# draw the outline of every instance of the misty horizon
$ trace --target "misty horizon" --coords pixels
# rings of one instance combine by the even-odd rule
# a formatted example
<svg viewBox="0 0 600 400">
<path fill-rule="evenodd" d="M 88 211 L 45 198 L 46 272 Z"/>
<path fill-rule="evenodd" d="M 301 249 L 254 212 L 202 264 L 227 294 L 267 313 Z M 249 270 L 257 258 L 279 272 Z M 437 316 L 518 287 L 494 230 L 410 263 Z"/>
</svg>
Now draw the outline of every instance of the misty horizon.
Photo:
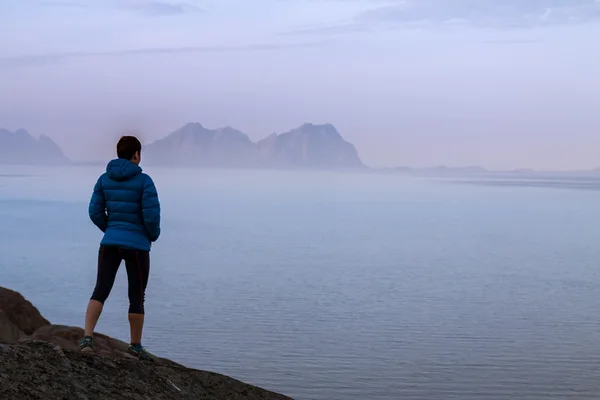
<svg viewBox="0 0 600 400">
<path fill-rule="evenodd" d="M 23 1 L 0 4 L 0 24 L 16 35 L 0 44 L 0 127 L 13 131 L 21 127 L 36 136 L 43 135 L 53 138 L 71 160 L 108 159 L 114 152 L 114 143 L 122 132 L 137 132 L 146 144 L 160 139 L 187 122 L 198 122 L 207 127 L 231 126 L 247 134 L 255 142 L 274 132 L 285 132 L 304 123 L 332 123 L 346 140 L 356 145 L 364 164 L 374 167 L 482 166 L 494 170 L 525 168 L 545 170 L 586 170 L 598 168 L 600 85 L 596 72 L 600 67 L 600 56 L 589 47 L 600 31 L 600 3 L 594 0 L 543 0 L 534 3 L 479 1 L 476 8 L 470 0 L 311 1 L 307 0 L 245 2 L 226 0 L 214 5 L 203 1 Z"/>
<path fill-rule="evenodd" d="M 537 169 L 525 167 L 504 168 L 494 169 L 481 164 L 446 165 L 441 163 L 419 166 L 411 165 L 393 165 L 380 167 L 364 164 L 364 167 L 370 170 L 405 170 L 440 172 L 445 170 L 468 173 L 487 172 L 568 172 L 576 173 L 595 172 L 600 171 L 600 167 L 596 167 L 584 169 Z M 162 141 L 170 137 L 190 125 L 196 125 L 214 132 L 231 130 L 240 132 L 248 137 L 252 144 L 256 145 L 274 135 L 281 135 L 301 128 L 306 125 L 312 125 L 319 127 L 330 125 L 335 129 L 335 125 L 328 123 L 318 124 L 306 123 L 294 128 L 287 132 L 274 132 L 261 138 L 254 140 L 244 133 L 231 126 L 214 127 L 208 127 L 198 122 L 188 122 L 177 129 L 156 139 L 149 142 L 143 143 L 144 148 Z M 75 165 L 83 163 L 101 164 L 115 158 L 114 147 L 114 143 L 110 142 L 113 144 L 113 154 L 96 158 L 92 156 L 80 158 L 72 158 L 57 144 L 71 163 Z M 21 127 L 13 131 L 7 131 L 14 134 L 20 131 L 26 133 L 38 141 L 43 138 L 54 141 L 54 138 L 43 134 L 37 135 Z M 143 139 L 144 135 L 136 131 L 121 132 L 115 136 L 113 142 L 117 142 L 118 138 L 124 135 L 135 135 Z M 361 156 L 360 149 L 357 149 L 359 158 Z M 0 126 L 0 134 L 4 128 Z M 230 167 L 244 169 L 246 167 Z M 28 165 L 27 161 L 24 165 Z"/>
</svg>

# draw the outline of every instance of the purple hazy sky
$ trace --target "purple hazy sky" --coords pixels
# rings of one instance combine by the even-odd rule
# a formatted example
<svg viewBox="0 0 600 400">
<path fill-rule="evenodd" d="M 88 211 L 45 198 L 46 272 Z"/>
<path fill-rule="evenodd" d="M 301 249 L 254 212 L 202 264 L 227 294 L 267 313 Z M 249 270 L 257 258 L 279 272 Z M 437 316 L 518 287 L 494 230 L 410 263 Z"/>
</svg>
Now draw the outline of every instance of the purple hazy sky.
<svg viewBox="0 0 600 400">
<path fill-rule="evenodd" d="M 112 156 L 114 140 L 123 130 L 135 130 L 148 142 L 167 134 L 187 122 L 199 122 L 210 128 L 232 125 L 256 140 L 274 132 L 282 132 L 306 122 L 332 122 L 346 139 L 355 144 L 365 162 L 372 166 L 481 165 L 492 168 L 524 167 L 566 169 L 600 167 L 600 0 L 239 0 L 185 1 L 69 0 L 62 1 L 0 0 L 0 128 L 25 128 L 35 135 L 46 134 L 54 138 L 72 159 L 103 159 Z"/>
</svg>

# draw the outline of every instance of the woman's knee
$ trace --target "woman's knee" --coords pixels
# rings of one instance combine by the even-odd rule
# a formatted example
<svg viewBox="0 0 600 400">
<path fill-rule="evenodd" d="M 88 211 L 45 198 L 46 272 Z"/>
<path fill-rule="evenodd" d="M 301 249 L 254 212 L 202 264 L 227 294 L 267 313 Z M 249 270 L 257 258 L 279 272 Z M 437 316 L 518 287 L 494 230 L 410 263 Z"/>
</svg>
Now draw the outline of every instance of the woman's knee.
<svg viewBox="0 0 600 400">
<path fill-rule="evenodd" d="M 131 314 L 143 314 L 145 313 L 144 306 L 143 302 L 135 301 L 130 301 L 129 312 Z"/>
<path fill-rule="evenodd" d="M 110 294 L 111 288 L 108 288 L 100 286 L 96 286 L 91 297 L 91 300 L 94 300 L 99 302 L 102 304 L 104 304 Z"/>
<path fill-rule="evenodd" d="M 144 314 L 144 310 L 145 294 L 142 290 L 129 290 L 129 313 L 134 314 Z"/>
</svg>

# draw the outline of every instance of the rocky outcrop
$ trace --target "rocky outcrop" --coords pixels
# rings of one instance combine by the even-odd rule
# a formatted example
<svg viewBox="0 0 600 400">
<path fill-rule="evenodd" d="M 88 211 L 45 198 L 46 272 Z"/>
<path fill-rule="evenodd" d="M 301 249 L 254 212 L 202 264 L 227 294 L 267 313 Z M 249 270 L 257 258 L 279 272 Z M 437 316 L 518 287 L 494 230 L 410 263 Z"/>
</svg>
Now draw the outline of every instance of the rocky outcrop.
<svg viewBox="0 0 600 400">
<path fill-rule="evenodd" d="M 0 399 L 91 399 L 180 400 L 227 400 L 285 400 L 290 398 L 257 388 L 218 374 L 188 369 L 175 363 L 167 362 L 150 363 L 122 358 L 107 358 L 91 356 L 63 349 L 59 346 L 40 341 L 26 340 L 12 345 L 0 344 Z"/>
<path fill-rule="evenodd" d="M 0 287 L 0 321 L 4 321 L 4 325 L 0 322 L 0 332 L 5 332 L 4 342 L 9 342 L 13 340 L 18 340 L 21 336 L 30 335 L 43 326 L 51 324 L 43 317 L 35 306 L 24 298 L 21 294 L 12 290 Z M 8 335 L 9 330 L 13 332 L 13 335 Z"/>
<path fill-rule="evenodd" d="M 11 132 L 0 128 L 0 164 L 25 165 L 65 165 L 71 163 L 59 147 L 53 140 L 46 136 L 40 136 L 38 140 L 21 128 L 15 132 Z"/>
<path fill-rule="evenodd" d="M 343 139 L 334 126 L 330 124 L 317 125 L 305 124 L 284 134 L 273 134 L 256 143 L 251 142 L 247 135 L 230 127 L 213 130 L 208 129 L 197 123 L 189 123 L 166 137 L 145 147 L 143 153 L 144 162 L 151 165 L 226 168 L 272 168 L 295 169 L 350 169 L 365 168 L 354 146 Z"/>
<path fill-rule="evenodd" d="M 78 343 L 84 332 L 80 328 L 50 324 L 33 305 L 17 292 L 0 287 L 0 399 L 153 399 L 168 400 L 172 399 L 237 400 L 291 400 L 288 397 L 261 389 L 218 374 L 190 369 L 166 359 L 158 358 L 153 362 L 142 362 L 126 356 L 127 343 L 95 333 L 95 355 L 82 354 L 78 350 Z"/>
<path fill-rule="evenodd" d="M 4 311 L 0 309 L 0 343 L 8 343 L 17 341 L 26 335 L 9 319 L 8 314 Z"/>
<path fill-rule="evenodd" d="M 50 343 L 55 344 L 66 350 L 77 351 L 79 347 L 79 342 L 83 336 L 84 332 L 82 328 L 60 325 L 46 325 L 35 331 L 29 338 Z M 121 358 L 126 356 L 128 344 L 124 342 L 105 335 L 96 333 L 94 336 L 94 351 L 96 355 L 104 357 Z"/>
</svg>

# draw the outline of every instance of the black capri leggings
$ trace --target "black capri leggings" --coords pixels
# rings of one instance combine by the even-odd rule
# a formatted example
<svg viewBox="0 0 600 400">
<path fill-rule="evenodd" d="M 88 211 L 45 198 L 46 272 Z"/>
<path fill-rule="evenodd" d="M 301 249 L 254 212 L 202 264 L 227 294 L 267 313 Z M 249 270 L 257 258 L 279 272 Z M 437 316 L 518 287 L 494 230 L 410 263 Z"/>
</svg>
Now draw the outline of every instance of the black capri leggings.
<svg viewBox="0 0 600 400">
<path fill-rule="evenodd" d="M 148 280 L 150 263 L 149 252 L 145 251 L 124 249 L 119 247 L 111 246 L 100 246 L 98 261 L 98 268 L 96 285 L 91 299 L 104 304 L 112 289 L 116 276 L 118 270 L 122 261 L 125 260 L 128 279 L 129 314 L 144 314 L 144 308 L 145 292 Z"/>
</svg>

